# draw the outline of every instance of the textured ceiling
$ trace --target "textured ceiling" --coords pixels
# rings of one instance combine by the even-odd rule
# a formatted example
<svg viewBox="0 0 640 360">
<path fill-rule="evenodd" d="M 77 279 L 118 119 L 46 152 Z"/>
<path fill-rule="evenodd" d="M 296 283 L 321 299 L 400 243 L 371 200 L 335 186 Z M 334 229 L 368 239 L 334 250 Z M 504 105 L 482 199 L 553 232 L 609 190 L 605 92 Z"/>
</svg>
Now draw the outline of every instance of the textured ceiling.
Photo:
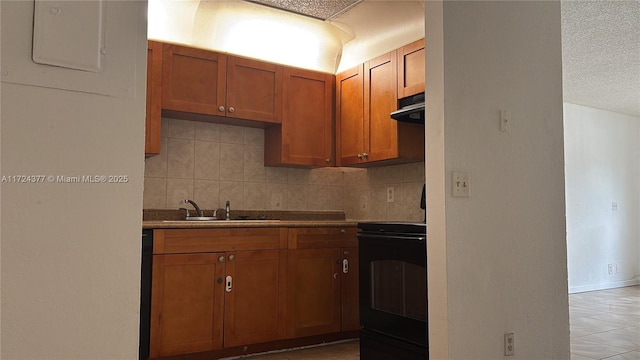
<svg viewBox="0 0 640 360">
<path fill-rule="evenodd" d="M 640 116 L 640 1 L 562 1 L 563 78 L 564 100 L 571 103 L 633 115 Z"/>
<path fill-rule="evenodd" d="M 337 16 L 362 1 L 363 0 L 245 0 L 251 2 L 268 6 L 311 17 L 324 20 Z"/>
</svg>

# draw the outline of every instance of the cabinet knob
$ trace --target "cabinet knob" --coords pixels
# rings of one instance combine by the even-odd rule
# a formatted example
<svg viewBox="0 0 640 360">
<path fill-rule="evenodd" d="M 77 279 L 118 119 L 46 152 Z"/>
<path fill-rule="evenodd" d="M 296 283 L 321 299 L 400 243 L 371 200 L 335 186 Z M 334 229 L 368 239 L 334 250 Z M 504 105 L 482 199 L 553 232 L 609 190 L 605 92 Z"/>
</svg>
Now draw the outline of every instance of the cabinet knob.
<svg viewBox="0 0 640 360">
<path fill-rule="evenodd" d="M 345 229 L 341 229 L 340 232 L 342 234 L 346 234 L 346 230 Z"/>
<path fill-rule="evenodd" d="M 218 112 L 224 112 L 225 110 L 224 106 L 219 106 L 218 110 L 220 111 Z"/>
<path fill-rule="evenodd" d="M 357 158 L 361 160 L 362 160 L 363 156 L 361 154 L 357 154 Z"/>
<path fill-rule="evenodd" d="M 232 113 L 235 111 L 234 107 L 229 107 L 229 112 Z"/>
<path fill-rule="evenodd" d="M 229 255 L 228 258 L 229 261 L 234 261 L 235 257 L 234 255 Z"/>
<path fill-rule="evenodd" d="M 225 261 L 225 257 L 224 256 L 220 256 L 218 260 L 220 261 L 218 262 L 222 262 L 221 263 Z"/>
<path fill-rule="evenodd" d="M 331 161 L 330 157 L 329 159 L 328 157 L 326 160 L 326 163 L 330 163 Z"/>
<path fill-rule="evenodd" d="M 363 155 L 365 159 L 368 159 L 368 155 L 369 154 L 365 153 Z"/>
<path fill-rule="evenodd" d="M 217 282 L 218 284 L 222 284 L 223 283 L 223 279 L 221 278 L 217 278 Z"/>
<path fill-rule="evenodd" d="M 350 254 L 350 252 L 349 251 L 345 251 L 342 253 L 346 256 L 349 256 Z"/>
</svg>

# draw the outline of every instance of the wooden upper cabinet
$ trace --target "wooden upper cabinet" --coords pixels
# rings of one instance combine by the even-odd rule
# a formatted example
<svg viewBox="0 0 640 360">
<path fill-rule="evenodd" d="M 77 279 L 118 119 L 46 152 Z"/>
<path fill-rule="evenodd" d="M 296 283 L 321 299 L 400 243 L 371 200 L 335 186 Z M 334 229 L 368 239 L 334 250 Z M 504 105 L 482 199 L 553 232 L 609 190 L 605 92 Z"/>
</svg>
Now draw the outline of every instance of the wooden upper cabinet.
<svg viewBox="0 0 640 360">
<path fill-rule="evenodd" d="M 343 166 L 359 164 L 362 162 L 364 149 L 364 76 L 363 65 L 359 65 L 336 75 L 336 157 L 338 166 Z"/>
<path fill-rule="evenodd" d="M 162 88 L 162 43 L 154 41 L 148 41 L 147 64 L 146 102 L 145 137 L 145 156 L 150 156 L 160 154 L 161 130 L 161 110 Z"/>
<path fill-rule="evenodd" d="M 250 59 L 232 56 L 227 56 L 227 65 L 226 106 L 226 116 L 236 118 L 253 120 L 271 123 L 280 123 L 282 106 L 282 66 Z"/>
<path fill-rule="evenodd" d="M 163 62 L 162 105 L 163 109 L 189 113 L 209 115 L 224 115 L 224 111 L 226 91 L 226 67 L 227 55 L 201 49 L 169 44 L 163 44 Z M 222 111 L 218 110 L 222 105 Z"/>
<path fill-rule="evenodd" d="M 334 161 L 333 101 L 334 76 L 329 74 L 295 68 L 285 67 L 284 71 L 282 104 L 283 109 L 281 126 L 268 127 L 265 131 L 265 166 L 288 165 L 317 167 L 334 165 Z"/>
<path fill-rule="evenodd" d="M 282 66 L 270 63 L 218 53 L 206 50 L 171 44 L 163 44 L 163 86 L 162 109 L 177 112 L 189 118 L 185 114 L 201 115 L 216 116 L 269 123 L 280 123 L 282 104 Z"/>
<path fill-rule="evenodd" d="M 421 93 L 425 91 L 425 40 L 422 39 L 404 46 L 398 50 L 397 56 L 398 60 L 398 99 L 403 98 Z"/>
<path fill-rule="evenodd" d="M 396 50 L 369 61 L 365 63 L 364 104 L 364 113 L 365 125 L 364 130 L 365 146 L 363 150 L 365 161 L 377 161 L 391 159 L 398 157 L 398 122 L 390 117 L 390 113 L 397 110 L 397 83 Z"/>
<path fill-rule="evenodd" d="M 370 166 L 418 161 L 424 160 L 424 125 L 399 122 L 390 117 L 390 113 L 397 110 L 397 52 L 393 51 L 370 60 L 359 66 L 337 75 L 336 106 L 337 149 L 338 166 Z"/>
</svg>

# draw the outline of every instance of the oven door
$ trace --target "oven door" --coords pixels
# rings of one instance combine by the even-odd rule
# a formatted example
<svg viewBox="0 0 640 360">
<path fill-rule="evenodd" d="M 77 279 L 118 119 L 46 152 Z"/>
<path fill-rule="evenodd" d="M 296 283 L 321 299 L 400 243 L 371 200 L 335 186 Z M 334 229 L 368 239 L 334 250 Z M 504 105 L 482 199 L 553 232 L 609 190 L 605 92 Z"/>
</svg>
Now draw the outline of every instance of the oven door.
<svg viewBox="0 0 640 360">
<path fill-rule="evenodd" d="M 359 243 L 360 297 L 360 322 L 363 330 L 369 331 L 385 335 L 423 347 L 427 347 L 427 290 L 426 267 L 426 236 L 421 234 L 386 234 L 361 232 L 358 236 Z"/>
</svg>

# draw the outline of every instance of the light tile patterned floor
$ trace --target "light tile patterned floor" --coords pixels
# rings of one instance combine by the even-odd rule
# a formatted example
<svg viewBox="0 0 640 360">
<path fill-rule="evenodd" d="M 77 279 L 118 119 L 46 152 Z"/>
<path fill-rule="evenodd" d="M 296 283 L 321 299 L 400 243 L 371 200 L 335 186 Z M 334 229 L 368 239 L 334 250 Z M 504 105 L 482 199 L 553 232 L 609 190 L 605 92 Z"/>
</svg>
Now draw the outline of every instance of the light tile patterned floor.
<svg viewBox="0 0 640 360">
<path fill-rule="evenodd" d="M 592 360 L 596 359 L 619 360 L 640 360 L 640 286 L 628 287 L 573 294 L 569 295 L 570 313 L 571 348 L 571 360 Z M 249 356 L 243 359 L 250 360 L 359 360 L 358 341 L 350 341 L 296 350 Z"/>
<path fill-rule="evenodd" d="M 640 286 L 620 288 L 579 293 L 569 295 L 571 347 L 571 360 L 591 360 L 595 359 L 620 360 L 640 360 Z"/>
</svg>

